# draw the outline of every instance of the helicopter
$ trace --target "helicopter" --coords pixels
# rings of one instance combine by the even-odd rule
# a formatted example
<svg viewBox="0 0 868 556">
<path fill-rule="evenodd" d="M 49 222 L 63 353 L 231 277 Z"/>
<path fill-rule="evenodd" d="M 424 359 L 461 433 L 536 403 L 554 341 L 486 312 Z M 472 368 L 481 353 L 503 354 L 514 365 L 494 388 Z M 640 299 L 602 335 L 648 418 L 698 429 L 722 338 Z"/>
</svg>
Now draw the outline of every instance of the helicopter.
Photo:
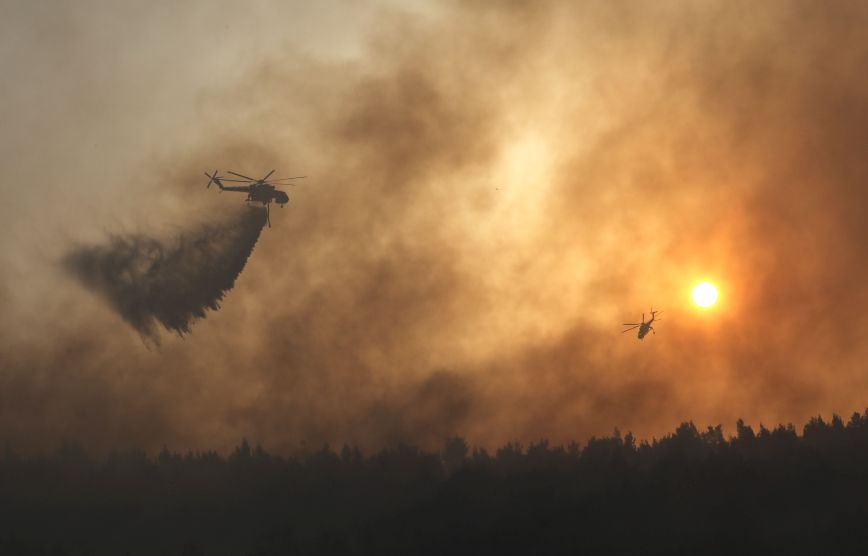
<svg viewBox="0 0 868 556">
<path fill-rule="evenodd" d="M 296 184 L 279 182 L 304 178 L 307 176 L 299 176 L 277 179 L 269 181 L 268 179 L 276 170 L 271 171 L 259 180 L 231 171 L 227 172 L 241 179 L 235 179 L 219 176 L 216 169 L 213 174 L 204 173 L 209 179 L 207 186 L 209 189 L 212 183 L 217 185 L 221 191 L 247 192 L 246 203 L 255 202 L 262 203 L 266 209 L 267 225 L 271 228 L 270 217 L 270 203 L 275 202 L 282 208 L 289 200 L 288 194 L 277 189 L 275 184 L 283 186 Z M 224 186 L 224 182 L 242 183 L 247 184 L 238 186 Z"/>
<path fill-rule="evenodd" d="M 636 328 L 639 328 L 638 335 L 638 339 L 642 341 L 649 331 L 656 334 L 652 325 L 655 320 L 657 314 L 663 313 L 660 311 L 655 311 L 652 306 L 650 313 L 651 317 L 649 321 L 645 322 L 644 317 L 644 311 L 642 315 L 642 322 L 638 323 L 624 323 L 624 325 L 629 327 L 622 331 L 622 333 L 629 331 Z"/>
</svg>

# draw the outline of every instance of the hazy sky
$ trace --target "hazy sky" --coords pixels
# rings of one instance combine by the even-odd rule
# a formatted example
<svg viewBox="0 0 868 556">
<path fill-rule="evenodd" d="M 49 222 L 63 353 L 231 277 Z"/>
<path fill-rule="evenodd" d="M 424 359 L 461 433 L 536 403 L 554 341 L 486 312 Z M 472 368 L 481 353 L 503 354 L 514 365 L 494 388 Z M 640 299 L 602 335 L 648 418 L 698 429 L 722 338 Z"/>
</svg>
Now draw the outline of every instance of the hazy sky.
<svg viewBox="0 0 868 556">
<path fill-rule="evenodd" d="M 488 447 L 512 439 L 582 439 L 620 427 L 645 437 L 662 434 L 685 419 L 707 424 L 800 422 L 811 415 L 862 411 L 868 404 L 868 218 L 868 34 L 868 8 L 862 2 L 494 2 L 329 2 L 5 2 L 0 5 L 0 156 L 5 175 L 0 188 L 0 442 L 21 450 L 50 449 L 66 440 L 101 450 L 116 447 L 228 448 L 242 436 L 286 452 L 302 443 L 357 442 L 369 448 L 400 440 L 434 447 L 452 433 Z M 206 190 L 203 172 L 220 168 L 254 174 L 308 175 L 262 236 L 233 292 L 184 339 L 165 333 L 160 349 L 151 348 L 102 300 L 72 280 L 59 261 L 78 245 L 104 244 L 117 234 L 144 233 L 167 241 L 236 210 L 242 196 Z M 641 342 L 619 330 L 652 306 L 665 310 L 657 334 Z M 690 287 L 701 278 L 717 283 L 721 296 L 715 308 L 701 312 L 690 301 Z"/>
</svg>

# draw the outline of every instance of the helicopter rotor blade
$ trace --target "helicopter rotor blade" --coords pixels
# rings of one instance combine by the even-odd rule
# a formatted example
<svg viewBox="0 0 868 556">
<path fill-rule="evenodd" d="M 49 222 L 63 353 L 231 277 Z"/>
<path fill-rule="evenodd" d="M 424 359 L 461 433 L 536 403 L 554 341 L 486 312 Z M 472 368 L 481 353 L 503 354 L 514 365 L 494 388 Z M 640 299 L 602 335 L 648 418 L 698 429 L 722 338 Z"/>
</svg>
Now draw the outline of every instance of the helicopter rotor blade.
<svg viewBox="0 0 868 556">
<path fill-rule="evenodd" d="M 265 182 L 275 171 L 276 170 L 271 170 L 266 176 L 259 180 L 261 182 Z"/>
<path fill-rule="evenodd" d="M 228 171 L 228 173 L 229 173 L 236 176 L 247 179 L 248 180 L 254 182 L 258 181 L 257 180 L 241 174 L 233 172 L 234 171 Z"/>
<path fill-rule="evenodd" d="M 639 327 L 641 325 L 636 325 L 621 331 L 621 333 L 625 333 L 626 332 L 634 329 Z"/>
<path fill-rule="evenodd" d="M 643 323 L 621 323 L 625 326 L 639 326 Z"/>
<path fill-rule="evenodd" d="M 288 180 L 298 179 L 302 179 L 308 177 L 306 176 L 297 176 L 293 177 L 282 178 L 271 180 L 273 182 Z"/>
</svg>

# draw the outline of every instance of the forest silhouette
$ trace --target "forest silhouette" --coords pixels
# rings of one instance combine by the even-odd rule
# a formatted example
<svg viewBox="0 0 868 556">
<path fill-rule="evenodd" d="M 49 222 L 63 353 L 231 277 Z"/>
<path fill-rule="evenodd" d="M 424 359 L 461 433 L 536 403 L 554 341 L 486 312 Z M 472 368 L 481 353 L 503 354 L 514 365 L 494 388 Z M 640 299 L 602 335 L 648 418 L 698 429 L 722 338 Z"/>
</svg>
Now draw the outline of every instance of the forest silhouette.
<svg viewBox="0 0 868 556">
<path fill-rule="evenodd" d="M 227 457 L 214 452 L 175 453 L 165 449 L 152 457 L 141 451 L 114 452 L 96 459 L 79 446 L 65 445 L 50 456 L 20 456 L 8 447 L 0 460 L 0 554 L 29 555 L 175 554 L 179 555 L 392 554 L 724 554 L 764 553 L 813 554 L 865 553 L 868 548 L 868 409 L 862 414 L 854 413 L 847 423 L 839 417 L 810 419 L 799 435 L 793 425 L 754 429 L 739 420 L 734 436 L 725 436 L 720 425 L 702 430 L 689 421 L 658 440 L 638 441 L 629 433 L 591 439 L 584 445 L 553 446 L 544 440 L 526 445 L 512 442 L 491 452 L 470 446 L 460 436 L 447 439 L 442 449 L 431 453 L 403 443 L 366 455 L 353 446 L 302 448 L 290 457 L 275 456 L 245 440 Z"/>
</svg>

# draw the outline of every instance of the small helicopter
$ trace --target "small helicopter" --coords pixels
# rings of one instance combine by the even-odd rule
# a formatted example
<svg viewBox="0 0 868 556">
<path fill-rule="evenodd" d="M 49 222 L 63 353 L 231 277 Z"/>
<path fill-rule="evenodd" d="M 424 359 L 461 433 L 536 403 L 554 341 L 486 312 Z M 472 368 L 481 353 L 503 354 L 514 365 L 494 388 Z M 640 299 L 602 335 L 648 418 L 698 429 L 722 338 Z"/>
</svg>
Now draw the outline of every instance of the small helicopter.
<svg viewBox="0 0 868 556">
<path fill-rule="evenodd" d="M 622 333 L 629 331 L 636 328 L 639 328 L 638 335 L 638 339 L 642 340 L 650 330 L 653 334 L 657 334 L 651 324 L 655 321 L 656 315 L 662 313 L 662 311 L 654 311 L 652 306 L 650 313 L 651 315 L 650 321 L 644 322 L 644 312 L 642 315 L 642 322 L 638 323 L 624 323 L 624 325 L 629 327 L 622 331 Z"/>
<path fill-rule="evenodd" d="M 275 202 L 282 208 L 289 200 L 288 195 L 284 192 L 276 189 L 276 184 L 281 186 L 296 185 L 292 183 L 278 183 L 307 177 L 299 176 L 268 181 L 268 178 L 273 174 L 275 170 L 270 171 L 266 176 L 258 180 L 229 170 L 228 173 L 241 179 L 226 178 L 218 175 L 217 170 L 212 174 L 204 173 L 209 178 L 208 189 L 212 183 L 217 185 L 221 191 L 247 192 L 246 202 L 255 202 L 262 203 L 266 209 L 267 224 L 271 228 L 270 217 L 270 203 Z M 236 186 L 224 186 L 224 182 L 244 183 L 248 185 Z"/>
</svg>

